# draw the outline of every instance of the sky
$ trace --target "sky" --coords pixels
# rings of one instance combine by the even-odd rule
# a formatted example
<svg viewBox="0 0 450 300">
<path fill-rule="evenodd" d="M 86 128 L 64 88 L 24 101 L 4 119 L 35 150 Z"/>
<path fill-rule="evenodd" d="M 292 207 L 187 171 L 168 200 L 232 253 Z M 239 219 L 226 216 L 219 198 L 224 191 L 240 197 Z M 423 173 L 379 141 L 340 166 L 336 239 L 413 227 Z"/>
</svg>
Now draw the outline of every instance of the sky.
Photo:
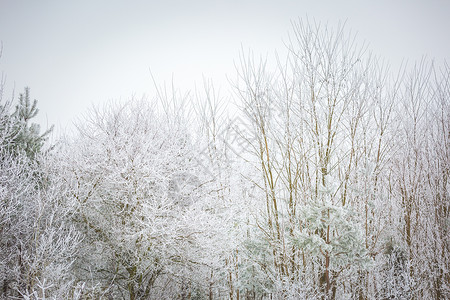
<svg viewBox="0 0 450 300">
<path fill-rule="evenodd" d="M 357 35 L 358 41 L 367 43 L 369 49 L 396 67 L 403 61 L 413 63 L 425 55 L 440 64 L 450 57 L 450 0 L 379 0 L 375 1 L 339 0 L 318 1 L 286 0 L 231 0 L 225 1 L 121 0 L 0 0 L 0 40 L 2 44 L 2 55 L 0 59 L 0 71 L 4 75 L 5 85 L 4 98 L 11 98 L 14 90 L 16 100 L 26 85 L 30 87 L 31 97 L 38 100 L 39 114 L 36 119 L 44 129 L 54 123 L 57 132 L 63 132 L 72 128 L 74 122 L 93 105 L 98 105 L 110 100 L 118 101 L 146 95 L 150 99 L 156 94 L 152 76 L 158 85 L 173 84 L 183 92 L 202 85 L 203 78 L 212 79 L 219 90 L 228 85 L 227 78 L 232 77 L 241 51 L 250 49 L 256 54 L 272 56 L 275 51 L 282 52 L 293 22 L 300 19 L 324 23 L 334 28 L 339 22 L 346 22 L 346 29 Z"/>
</svg>

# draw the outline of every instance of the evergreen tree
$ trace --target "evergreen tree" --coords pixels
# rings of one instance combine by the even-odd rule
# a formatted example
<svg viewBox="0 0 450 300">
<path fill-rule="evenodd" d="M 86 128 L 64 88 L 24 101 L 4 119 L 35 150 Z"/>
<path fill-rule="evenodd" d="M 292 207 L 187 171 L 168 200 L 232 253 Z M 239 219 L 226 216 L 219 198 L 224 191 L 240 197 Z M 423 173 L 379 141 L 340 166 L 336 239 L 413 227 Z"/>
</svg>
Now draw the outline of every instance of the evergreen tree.
<svg viewBox="0 0 450 300">
<path fill-rule="evenodd" d="M 41 150 L 45 141 L 52 130 L 53 126 L 42 134 L 40 134 L 40 126 L 35 123 L 31 123 L 31 120 L 37 115 L 39 111 L 37 107 L 37 100 L 30 101 L 30 89 L 26 86 L 24 93 L 19 95 L 19 101 L 15 108 L 15 110 L 10 117 L 8 126 L 12 129 L 10 132 L 8 147 L 9 152 L 14 155 L 23 154 L 33 160 Z"/>
</svg>

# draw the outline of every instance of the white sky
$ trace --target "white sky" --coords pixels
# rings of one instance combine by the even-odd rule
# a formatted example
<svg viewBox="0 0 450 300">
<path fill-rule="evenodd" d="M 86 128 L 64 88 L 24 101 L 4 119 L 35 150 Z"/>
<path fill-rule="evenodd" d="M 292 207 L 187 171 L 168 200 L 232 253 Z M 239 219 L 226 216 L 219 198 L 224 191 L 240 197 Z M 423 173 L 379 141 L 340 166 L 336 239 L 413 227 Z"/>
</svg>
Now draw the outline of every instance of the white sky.
<svg viewBox="0 0 450 300">
<path fill-rule="evenodd" d="M 359 40 L 368 42 L 370 50 L 397 66 L 404 58 L 412 62 L 426 55 L 441 63 L 450 56 L 450 1 L 446 0 L 395 0 L 358 1 L 344 0 L 314 1 L 262 0 L 196 1 L 146 0 L 75 0 L 0 0 L 0 40 L 3 44 L 3 53 L 0 59 L 0 70 L 7 76 L 5 97 L 9 97 L 14 86 L 17 95 L 28 85 L 31 89 L 31 96 L 39 101 L 38 105 L 40 110 L 38 121 L 44 124 L 55 124 L 59 131 L 67 127 L 94 103 L 101 103 L 110 99 L 128 99 L 134 94 L 139 97 L 145 94 L 152 98 L 154 89 L 150 73 L 150 68 L 158 83 L 170 82 L 173 75 L 176 88 L 189 89 L 202 84 L 202 76 L 214 79 L 217 87 L 226 83 L 225 75 L 234 75 L 234 61 L 238 60 L 241 47 L 253 49 L 255 53 L 271 54 L 276 50 L 283 50 L 283 42 L 291 28 L 290 21 L 306 17 L 335 26 L 340 21 L 346 21 L 346 28 L 358 34 Z"/>
</svg>

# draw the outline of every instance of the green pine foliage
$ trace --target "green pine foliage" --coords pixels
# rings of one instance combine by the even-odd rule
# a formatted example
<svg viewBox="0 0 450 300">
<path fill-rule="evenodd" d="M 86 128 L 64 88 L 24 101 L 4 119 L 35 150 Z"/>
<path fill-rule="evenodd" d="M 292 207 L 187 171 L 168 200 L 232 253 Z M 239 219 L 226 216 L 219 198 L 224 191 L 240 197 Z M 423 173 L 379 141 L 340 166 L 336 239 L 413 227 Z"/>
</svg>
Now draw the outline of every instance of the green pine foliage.
<svg viewBox="0 0 450 300">
<path fill-rule="evenodd" d="M 10 153 L 14 155 L 26 155 L 29 159 L 34 160 L 37 154 L 41 152 L 43 146 L 53 128 L 53 126 L 42 134 L 40 132 L 40 125 L 30 122 L 37 115 L 39 111 L 37 107 L 37 100 L 30 101 L 30 90 L 27 86 L 23 93 L 19 95 L 19 101 L 15 108 L 14 112 L 10 115 L 9 120 L 5 125 L 11 129 L 9 134 L 8 145 L 7 147 Z"/>
</svg>

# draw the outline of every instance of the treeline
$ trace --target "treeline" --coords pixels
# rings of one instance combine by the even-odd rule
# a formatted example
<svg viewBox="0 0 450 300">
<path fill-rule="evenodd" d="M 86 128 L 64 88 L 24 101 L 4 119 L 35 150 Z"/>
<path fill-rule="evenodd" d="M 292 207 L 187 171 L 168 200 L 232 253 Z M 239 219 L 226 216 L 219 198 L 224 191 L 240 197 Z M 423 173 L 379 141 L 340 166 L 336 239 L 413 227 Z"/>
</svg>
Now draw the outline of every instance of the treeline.
<svg viewBox="0 0 450 300">
<path fill-rule="evenodd" d="M 46 142 L 49 131 L 42 134 L 31 120 L 37 113 L 36 101 L 31 102 L 28 88 L 20 95 L 16 106 L 9 100 L 0 99 L 0 296 L 6 299 L 393 299 L 450 299 L 450 211 L 450 66 L 438 66 L 426 59 L 393 72 L 340 27 L 334 29 L 323 25 L 298 22 L 293 25 L 285 56 L 274 56 L 274 64 L 250 54 L 241 56 L 233 83 L 233 95 L 222 97 L 208 81 L 203 91 L 187 96 L 160 88 L 154 99 L 131 100 L 124 104 L 111 102 L 91 109 L 72 136 L 61 138 L 53 144 Z M 232 101 L 237 107 L 226 107 Z"/>
</svg>

